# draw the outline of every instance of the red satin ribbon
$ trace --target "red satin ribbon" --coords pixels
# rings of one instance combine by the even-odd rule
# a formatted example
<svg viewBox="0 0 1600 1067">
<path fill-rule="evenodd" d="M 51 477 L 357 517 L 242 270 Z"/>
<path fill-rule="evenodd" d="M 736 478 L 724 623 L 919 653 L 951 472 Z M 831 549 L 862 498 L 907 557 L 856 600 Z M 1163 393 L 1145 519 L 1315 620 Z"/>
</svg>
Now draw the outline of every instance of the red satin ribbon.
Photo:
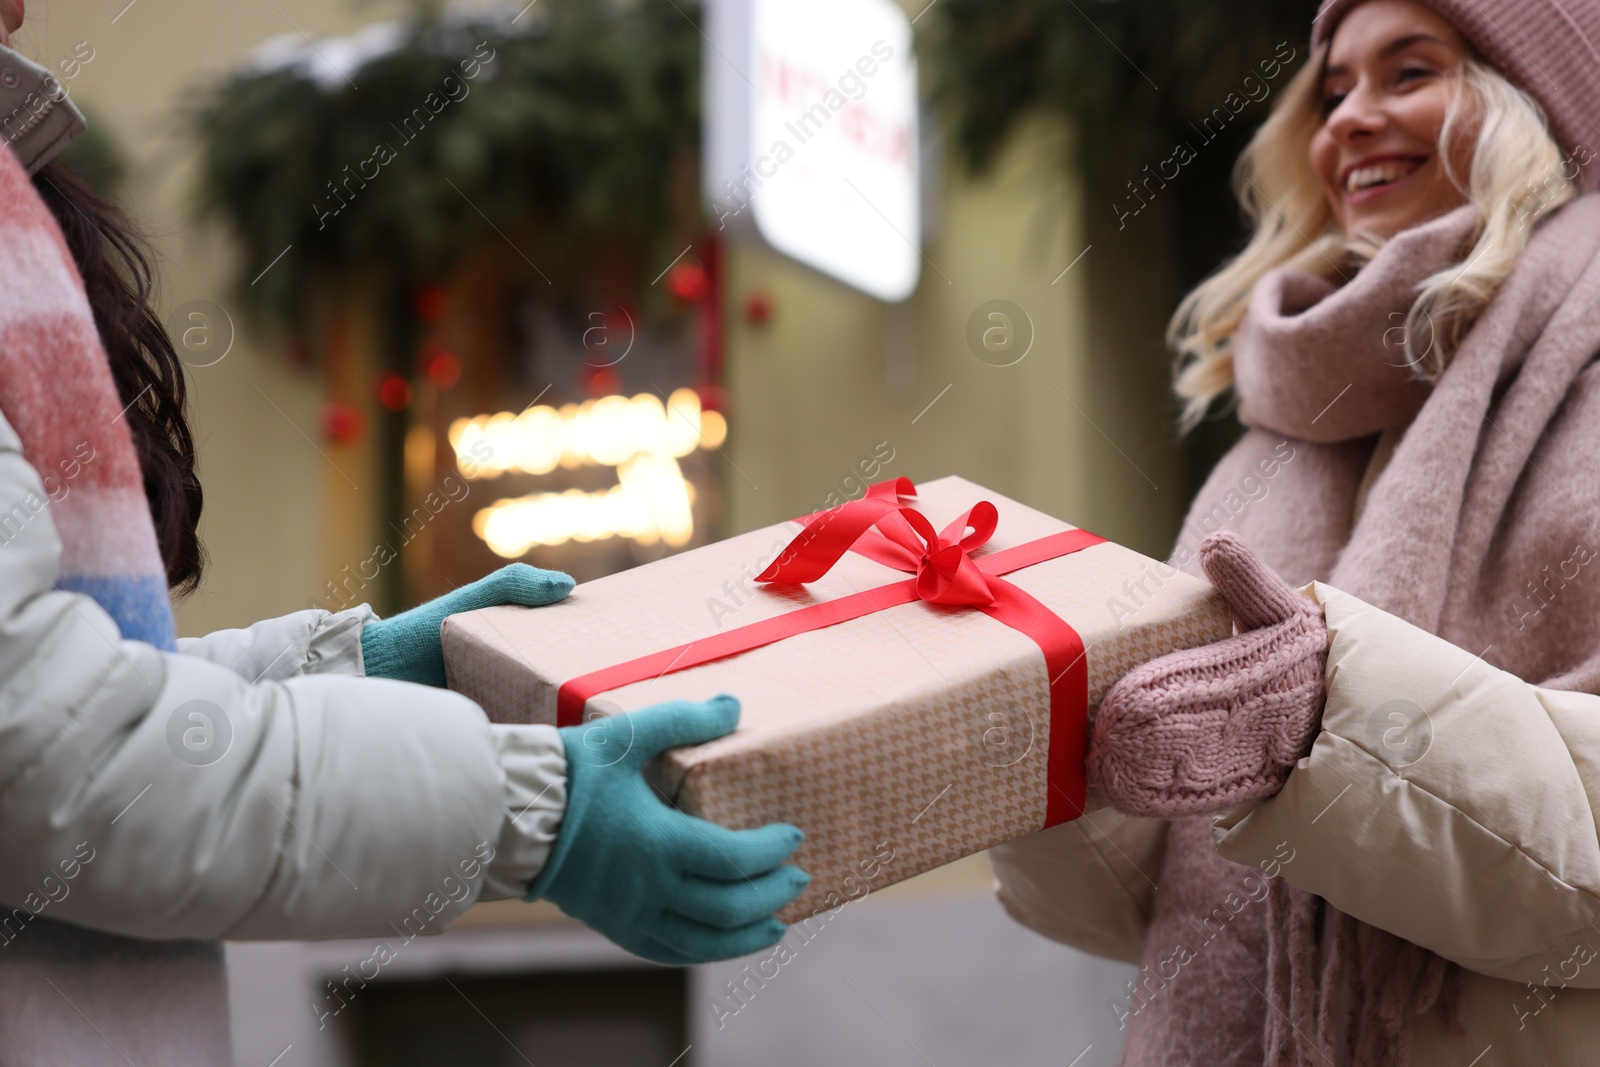
<svg viewBox="0 0 1600 1067">
<path fill-rule="evenodd" d="M 1000 576 L 1102 543 L 1105 539 L 1083 530 L 1069 530 L 1004 550 L 973 557 L 995 532 L 999 515 L 992 504 L 982 501 L 937 534 L 925 516 L 898 500 L 916 493 L 909 478 L 874 484 L 863 498 L 809 517 L 803 531 L 756 580 L 776 585 L 818 581 L 849 550 L 887 566 L 914 574 L 913 578 L 814 605 L 582 675 L 563 684 L 558 693 L 558 726 L 579 724 L 587 701 L 602 692 L 694 667 L 919 599 L 933 604 L 972 607 L 1032 638 L 1043 652 L 1050 681 L 1050 737 L 1047 756 L 1046 828 L 1080 816 L 1086 800 L 1084 764 L 1087 735 L 1087 665 L 1081 638 L 1071 626 L 1030 595 Z"/>
</svg>

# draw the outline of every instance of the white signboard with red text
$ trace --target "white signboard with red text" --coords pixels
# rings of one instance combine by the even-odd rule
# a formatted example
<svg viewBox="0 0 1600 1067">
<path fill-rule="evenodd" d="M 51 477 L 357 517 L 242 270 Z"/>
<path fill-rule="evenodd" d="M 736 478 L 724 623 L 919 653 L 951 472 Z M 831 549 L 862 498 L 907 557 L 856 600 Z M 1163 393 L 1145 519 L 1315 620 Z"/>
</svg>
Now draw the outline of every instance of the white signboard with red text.
<svg viewBox="0 0 1600 1067">
<path fill-rule="evenodd" d="M 725 231 L 756 232 L 776 250 L 884 301 L 902 301 L 915 289 L 921 266 L 916 72 L 910 21 L 893 0 L 715 0 L 707 4 L 709 42 L 704 55 L 705 116 L 704 188 L 713 225 Z"/>
</svg>

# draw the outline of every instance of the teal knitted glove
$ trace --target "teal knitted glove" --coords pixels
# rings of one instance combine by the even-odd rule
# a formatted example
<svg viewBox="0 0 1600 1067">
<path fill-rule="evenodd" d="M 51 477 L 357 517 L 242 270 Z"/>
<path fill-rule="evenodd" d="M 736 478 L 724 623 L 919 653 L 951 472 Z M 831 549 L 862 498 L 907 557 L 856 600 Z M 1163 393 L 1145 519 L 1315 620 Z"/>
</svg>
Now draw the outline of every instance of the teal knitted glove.
<svg viewBox="0 0 1600 1067">
<path fill-rule="evenodd" d="M 569 762 L 567 802 L 562 825 L 546 864 L 524 899 L 547 899 L 632 953 L 659 963 L 680 965 L 732 958 L 772 946 L 787 928 L 772 916 L 809 884 L 809 876 L 794 866 L 780 866 L 802 840 L 801 830 L 781 822 L 750 830 L 733 831 L 675 810 L 653 791 L 641 771 L 646 761 L 668 748 L 707 741 L 729 734 L 737 724 L 740 706 L 733 697 L 720 696 L 706 703 L 673 702 L 560 730 Z"/>
<path fill-rule="evenodd" d="M 447 684 L 440 635 L 442 623 L 447 616 L 486 607 L 503 605 L 544 606 L 563 600 L 574 587 L 574 580 L 564 573 L 538 569 L 522 563 L 513 563 L 461 588 L 391 618 L 368 622 L 362 629 L 361 644 L 366 676 L 402 680 L 443 688 Z"/>
</svg>

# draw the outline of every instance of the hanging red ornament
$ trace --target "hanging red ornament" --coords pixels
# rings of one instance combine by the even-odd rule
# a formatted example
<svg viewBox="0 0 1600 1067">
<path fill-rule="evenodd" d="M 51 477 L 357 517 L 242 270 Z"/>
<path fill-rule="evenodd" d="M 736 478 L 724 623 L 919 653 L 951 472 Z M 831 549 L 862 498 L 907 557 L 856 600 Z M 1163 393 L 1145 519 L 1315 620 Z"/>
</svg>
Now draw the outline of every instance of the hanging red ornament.
<svg viewBox="0 0 1600 1067">
<path fill-rule="evenodd" d="M 462 369 L 459 359 L 442 344 L 430 343 L 422 349 L 419 361 L 425 374 L 436 387 L 442 390 L 451 388 L 460 380 Z"/>
<path fill-rule="evenodd" d="M 360 438 L 365 428 L 365 420 L 360 410 L 350 403 L 342 400 L 330 400 L 321 405 L 318 414 L 318 420 L 323 437 L 334 444 L 348 444 Z"/>
<path fill-rule="evenodd" d="M 617 395 L 622 387 L 621 375 L 609 367 L 600 367 L 585 365 L 583 372 L 583 383 L 586 393 L 591 397 L 599 397 Z"/>
<path fill-rule="evenodd" d="M 425 284 L 417 288 L 413 296 L 413 312 L 420 321 L 431 324 L 440 321 L 449 311 L 449 296 L 439 285 Z"/>
<path fill-rule="evenodd" d="M 667 289 L 675 297 L 686 302 L 697 303 L 705 299 L 710 293 L 710 283 L 708 274 L 698 263 L 683 261 L 674 265 L 668 272 L 666 280 Z"/>
<path fill-rule="evenodd" d="M 377 399 L 386 409 L 396 412 L 402 411 L 410 404 L 412 397 L 412 387 L 410 382 L 402 376 L 392 371 L 383 373 L 376 390 Z"/>
<path fill-rule="evenodd" d="M 725 392 L 719 385 L 709 382 L 701 382 L 694 387 L 699 399 L 701 410 L 723 412 L 725 409 Z"/>
<path fill-rule="evenodd" d="M 626 342 L 631 342 L 636 332 L 635 325 L 639 317 L 631 301 L 625 301 L 617 304 L 604 314 L 604 322 L 609 333 L 614 337 L 622 339 Z"/>
<path fill-rule="evenodd" d="M 771 319 L 774 308 L 772 295 L 764 290 L 757 290 L 747 294 L 744 305 L 744 313 L 747 320 L 753 324 L 762 325 Z"/>
</svg>

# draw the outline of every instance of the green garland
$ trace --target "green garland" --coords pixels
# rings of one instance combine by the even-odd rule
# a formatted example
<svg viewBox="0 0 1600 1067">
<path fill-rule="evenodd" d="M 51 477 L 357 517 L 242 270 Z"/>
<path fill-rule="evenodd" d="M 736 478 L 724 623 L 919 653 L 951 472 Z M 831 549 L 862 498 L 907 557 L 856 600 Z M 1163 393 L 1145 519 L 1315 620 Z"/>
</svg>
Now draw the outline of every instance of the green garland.
<svg viewBox="0 0 1600 1067">
<path fill-rule="evenodd" d="M 57 158 L 60 163 L 69 169 L 99 194 L 114 200 L 120 193 L 127 171 L 126 157 L 120 144 L 94 108 L 83 106 L 87 128 L 65 148 Z"/>
<path fill-rule="evenodd" d="M 472 251 L 509 239 L 518 252 L 508 261 L 558 298 L 577 298 L 589 265 L 622 257 L 634 293 L 644 293 L 650 272 L 700 231 L 697 177 L 700 43 L 693 5 L 669 0 L 544 0 L 513 23 L 454 20 L 421 6 L 403 29 L 398 48 L 320 83 L 305 69 L 245 70 L 208 90 L 191 116 L 201 144 L 197 196 L 200 213 L 227 222 L 243 251 L 237 293 L 261 324 L 291 331 L 303 327 L 316 294 L 374 275 L 390 285 L 409 286 L 440 279 Z"/>
<path fill-rule="evenodd" d="M 1066 119 L 1078 130 L 1076 162 L 1093 171 L 1110 174 L 1126 170 L 1130 161 L 1164 157 L 1176 142 L 1193 136 L 1186 126 L 1210 113 L 1286 41 L 1303 61 L 1318 0 L 1004 0 L 941 0 L 931 8 L 919 43 L 931 74 L 930 94 L 951 122 L 957 154 L 971 170 L 981 171 L 992 163 L 1025 114 L 1036 113 Z"/>
<path fill-rule="evenodd" d="M 973 174 L 989 169 L 1028 116 L 1044 117 L 1072 131 L 1064 164 L 1085 179 L 1084 210 L 1114 233 L 1120 224 L 1150 225 L 1142 200 L 1154 190 L 1167 204 L 1168 259 L 1151 267 L 1156 280 L 1184 292 L 1238 250 L 1246 236 L 1230 184 L 1232 165 L 1269 106 L 1264 100 L 1239 103 L 1239 94 L 1260 96 L 1265 83 L 1273 101 L 1305 59 L 1318 0 L 942 0 L 938 0 L 919 23 L 919 47 L 933 100 L 947 123 L 954 157 Z M 1183 440 L 1185 497 L 1197 490 L 1216 461 L 1243 431 L 1227 407 Z M 1118 373 L 1165 374 L 1166 354 L 1157 346 L 1118 354 Z M 1205 120 L 1220 107 L 1239 116 L 1217 132 Z M 1160 176 L 1170 176 L 1181 168 L 1170 190 Z"/>
</svg>

